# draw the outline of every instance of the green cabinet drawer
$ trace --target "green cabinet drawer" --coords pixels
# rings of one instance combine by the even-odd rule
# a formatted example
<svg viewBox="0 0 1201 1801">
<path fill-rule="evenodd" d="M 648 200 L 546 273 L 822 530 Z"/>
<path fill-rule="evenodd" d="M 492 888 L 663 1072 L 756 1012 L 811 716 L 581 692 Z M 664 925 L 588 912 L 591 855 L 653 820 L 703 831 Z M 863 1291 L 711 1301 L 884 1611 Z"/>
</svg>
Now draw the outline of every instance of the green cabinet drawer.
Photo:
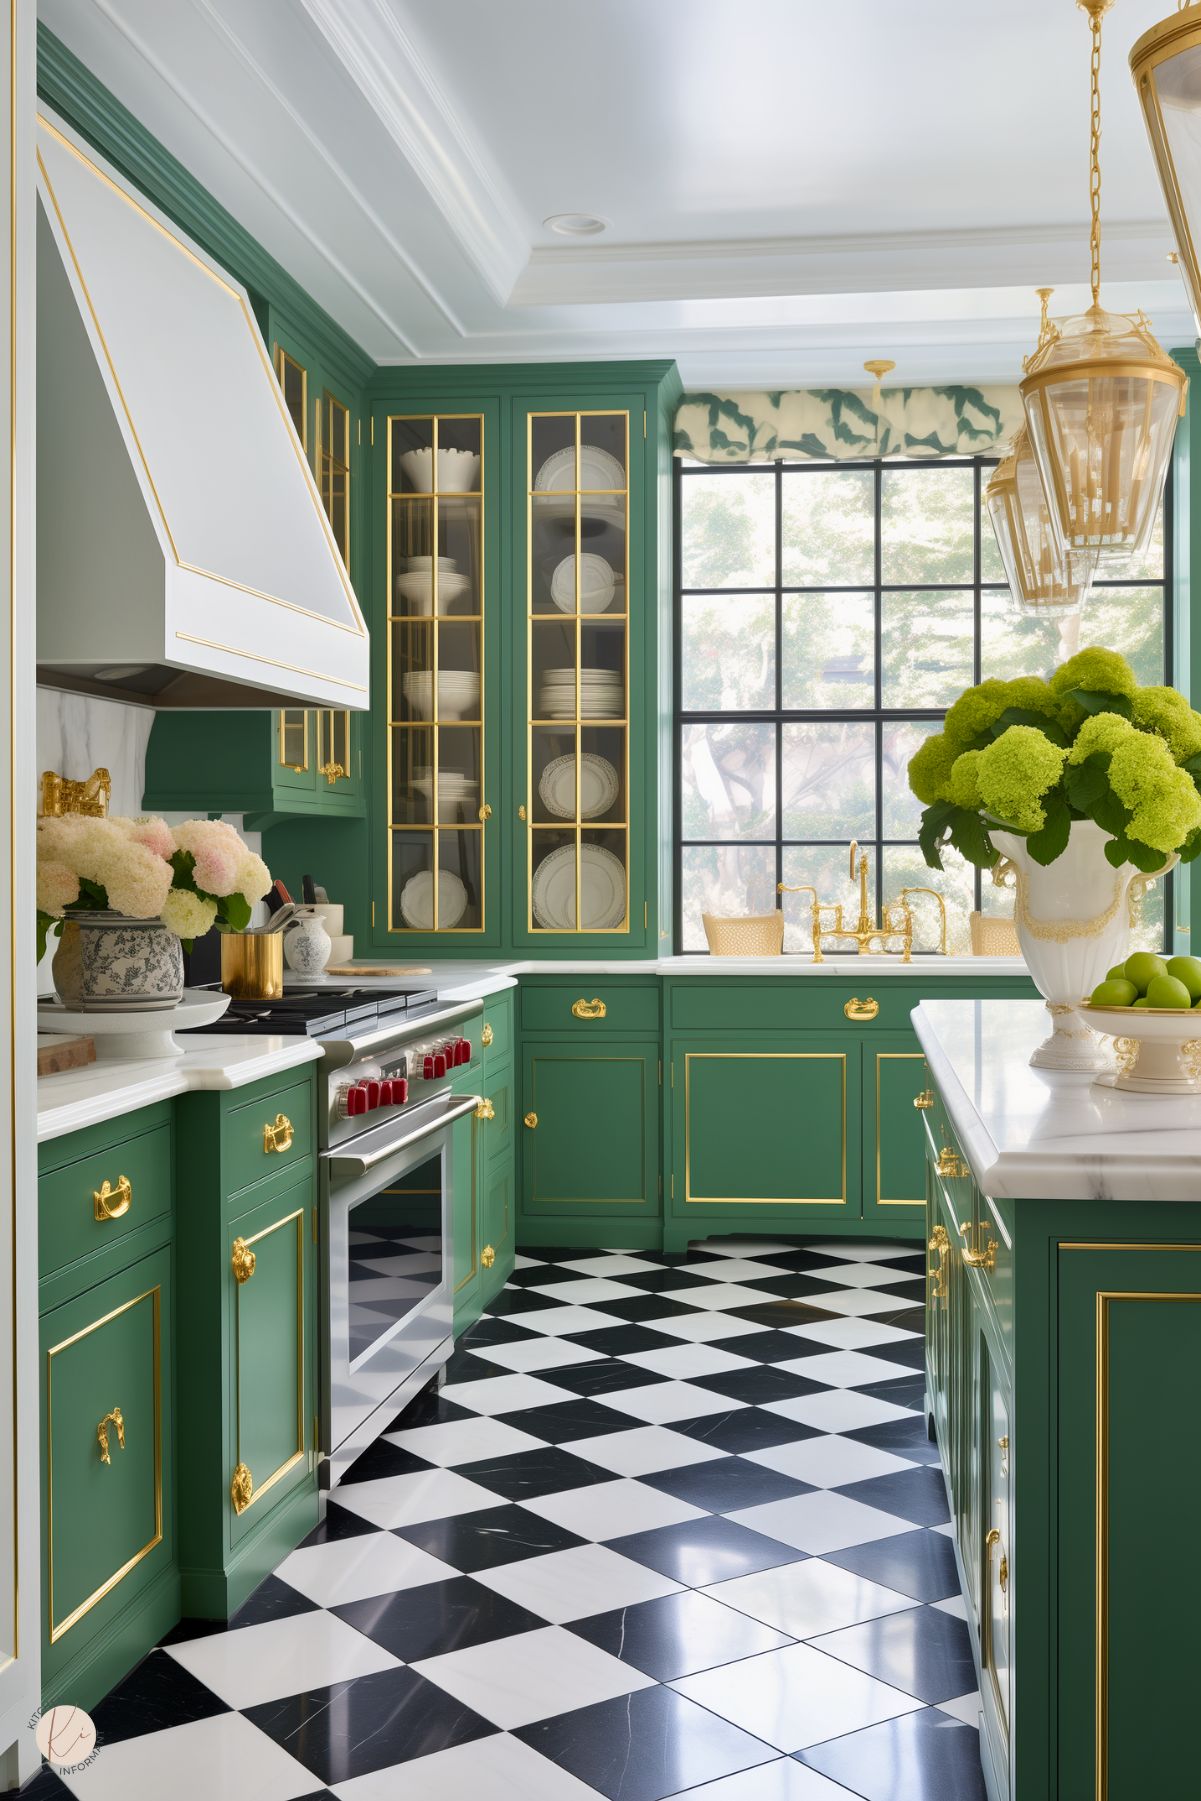
<svg viewBox="0 0 1201 1801">
<path fill-rule="evenodd" d="M 313 1148 L 314 1108 L 312 1079 L 306 1080 L 256 1096 L 253 1100 L 231 1107 L 224 1117 L 222 1131 L 222 1179 L 225 1194 L 235 1193 L 265 1178 L 277 1176 L 310 1157 Z"/>
<path fill-rule="evenodd" d="M 118 1243 L 134 1230 L 170 1215 L 172 1195 L 172 1135 L 168 1123 L 109 1148 L 94 1152 L 39 1176 L 39 1277 L 53 1275 L 79 1259 Z"/>
<path fill-rule="evenodd" d="M 43 1678 L 49 1684 L 66 1662 L 105 1631 L 137 1595 L 169 1568 L 173 1555 L 170 1412 L 172 1391 L 171 1252 L 164 1248 L 42 1317 L 43 1521 Z"/>
<path fill-rule="evenodd" d="M 514 989 L 499 996 L 490 998 L 486 1003 L 481 1036 L 482 1056 L 486 1068 L 490 1062 L 501 1063 L 512 1055 L 514 1036 Z"/>
<path fill-rule="evenodd" d="M 659 1032 L 659 984 L 623 986 L 584 975 L 569 984 L 521 985 L 522 1030 L 573 1036 Z"/>
<path fill-rule="evenodd" d="M 488 1159 L 512 1155 L 514 1138 L 515 1100 L 515 1082 L 513 1065 L 508 1063 L 495 1071 L 486 1065 L 478 1088 L 485 1103 L 479 1122 L 479 1141 L 481 1154 Z"/>
<path fill-rule="evenodd" d="M 863 1126 L 864 1168 L 864 1216 L 894 1221 L 924 1211 L 926 1196 L 925 1141 L 921 1123 L 922 1109 L 915 1108 L 914 1099 L 921 1095 L 926 1074 L 925 1059 L 911 1034 L 870 1035 L 863 1043 L 865 1101 Z"/>
<path fill-rule="evenodd" d="M 711 1028 L 759 1031 L 776 1030 L 847 1029 L 848 1025 L 863 1027 L 867 1031 L 908 1028 L 917 993 L 915 984 L 889 988 L 868 975 L 853 984 L 815 975 L 745 981 L 725 976 L 668 983 L 667 1014 L 672 1031 L 686 1032 Z"/>
<path fill-rule="evenodd" d="M 545 1042 L 526 1049 L 523 1069 L 521 1147 L 523 1205 L 526 1212 L 566 1215 L 635 1215 L 658 1210 L 658 1045 L 643 1042 L 607 1040 L 602 1051 L 574 1042 Z"/>
</svg>

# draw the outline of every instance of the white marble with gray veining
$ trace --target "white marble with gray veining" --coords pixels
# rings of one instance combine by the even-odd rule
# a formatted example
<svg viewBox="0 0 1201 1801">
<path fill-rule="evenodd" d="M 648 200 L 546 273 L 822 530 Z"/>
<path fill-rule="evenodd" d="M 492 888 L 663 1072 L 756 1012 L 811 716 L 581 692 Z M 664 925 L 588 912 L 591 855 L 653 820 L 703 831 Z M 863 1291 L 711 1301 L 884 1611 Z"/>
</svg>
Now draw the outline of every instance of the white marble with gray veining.
<svg viewBox="0 0 1201 1801">
<path fill-rule="evenodd" d="M 1201 1096 L 1157 1096 L 1125 1092 L 1097 1084 L 1090 1075 L 1030 1068 L 1030 1053 L 1046 1036 L 1049 1021 L 1042 1002 L 1021 1000 L 924 1000 L 913 1013 L 914 1026 L 962 1149 L 984 1194 L 1017 1198 L 1111 1199 L 1201 1202 Z"/>
<path fill-rule="evenodd" d="M 145 777 L 146 748 L 155 717 L 154 710 L 40 687 L 37 691 L 37 780 L 47 770 L 74 780 L 84 780 L 97 768 L 107 768 L 112 778 L 111 812 L 118 815 L 135 815 L 141 812 Z"/>
</svg>

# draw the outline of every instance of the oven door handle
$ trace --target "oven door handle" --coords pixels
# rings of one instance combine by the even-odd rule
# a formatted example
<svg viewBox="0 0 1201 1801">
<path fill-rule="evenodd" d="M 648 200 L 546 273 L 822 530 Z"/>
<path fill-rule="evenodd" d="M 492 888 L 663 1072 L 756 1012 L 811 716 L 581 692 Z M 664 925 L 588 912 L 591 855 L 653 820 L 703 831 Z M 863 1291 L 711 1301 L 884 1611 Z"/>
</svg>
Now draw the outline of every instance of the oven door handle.
<svg viewBox="0 0 1201 1801">
<path fill-rule="evenodd" d="M 481 1097 L 473 1094 L 461 1098 L 452 1106 L 440 1111 L 435 1119 L 427 1119 L 406 1135 L 388 1141 L 375 1149 L 359 1152 L 347 1147 L 336 1147 L 321 1153 L 333 1173 L 345 1175 L 365 1173 L 472 1112 L 481 1104 Z"/>
</svg>

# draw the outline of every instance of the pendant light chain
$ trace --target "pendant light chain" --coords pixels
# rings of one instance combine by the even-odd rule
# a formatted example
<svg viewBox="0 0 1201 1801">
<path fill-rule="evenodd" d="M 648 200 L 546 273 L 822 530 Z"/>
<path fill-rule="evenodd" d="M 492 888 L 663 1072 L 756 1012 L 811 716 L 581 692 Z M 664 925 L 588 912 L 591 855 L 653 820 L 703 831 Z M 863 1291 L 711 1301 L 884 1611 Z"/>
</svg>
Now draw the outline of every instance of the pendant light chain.
<svg viewBox="0 0 1201 1801">
<path fill-rule="evenodd" d="M 1100 9 L 1090 10 L 1089 22 L 1092 39 L 1090 70 L 1091 115 L 1090 120 L 1090 193 L 1091 221 L 1090 239 L 1092 300 L 1095 307 L 1099 305 L 1100 283 L 1100 252 L 1101 230 L 1100 219 L 1101 191 L 1100 150 L 1101 126 L 1100 78 L 1102 14 Z"/>
</svg>

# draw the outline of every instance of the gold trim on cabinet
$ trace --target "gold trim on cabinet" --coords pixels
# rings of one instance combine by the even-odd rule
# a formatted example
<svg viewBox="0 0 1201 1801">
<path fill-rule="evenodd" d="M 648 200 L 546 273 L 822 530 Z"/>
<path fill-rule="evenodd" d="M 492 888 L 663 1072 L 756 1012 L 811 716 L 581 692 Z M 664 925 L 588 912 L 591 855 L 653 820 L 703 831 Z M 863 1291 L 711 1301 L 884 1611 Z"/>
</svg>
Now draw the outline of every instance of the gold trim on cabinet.
<svg viewBox="0 0 1201 1801">
<path fill-rule="evenodd" d="M 283 708 L 278 712 L 278 733 L 277 760 L 279 765 L 299 774 L 307 772 L 309 765 L 309 709 Z M 299 714 L 300 728 L 302 735 L 301 762 L 295 762 L 288 754 L 287 733 L 297 729 L 296 719 L 289 716 Z"/>
<path fill-rule="evenodd" d="M 8 539 L 8 806 L 8 849 L 10 873 L 17 869 L 17 770 L 18 668 L 16 656 L 18 569 L 17 565 L 18 375 L 18 123 L 20 115 L 18 85 L 18 0 L 9 0 L 9 111 L 8 158 L 9 258 L 8 281 L 9 316 L 8 377 L 9 426 Z M 20 1065 L 18 1004 L 19 970 L 25 955 L 24 922 L 17 908 L 10 905 L 8 928 L 9 971 L 7 1021 L 9 1072 L 9 1248 L 10 1466 L 8 1477 L 11 1513 L 11 1625 L 9 1654 L 0 1658 L 0 1672 L 20 1655 L 21 1522 L 19 1350 L 18 1327 L 18 1212 L 19 1170 L 16 1073 Z"/>
<path fill-rule="evenodd" d="M 645 1078 L 646 1058 L 642 1056 L 633 1057 L 613 1056 L 593 1057 L 589 1055 L 554 1059 L 532 1057 L 530 1064 L 532 1096 L 536 1101 L 537 1069 L 539 1061 L 555 1060 L 571 1063 L 635 1063 L 644 1072 L 644 1085 L 639 1130 L 645 1134 Z M 613 1205 L 644 1205 L 646 1198 L 643 1194 L 635 1197 L 597 1197 L 584 1201 L 571 1201 L 561 1198 L 540 1201 L 541 1205 L 585 1206 L 598 1207 Z M 535 1111 L 525 1113 L 523 1123 L 531 1130 L 537 1130 L 540 1115 Z M 536 1167 L 530 1186 L 530 1204 L 540 1203 L 536 1191 Z"/>
<path fill-rule="evenodd" d="M 92 1191 L 94 1221 L 99 1223 L 124 1217 L 132 1207 L 132 1184 L 125 1175 L 119 1175 L 116 1185 L 112 1185 L 108 1178 L 104 1179 L 99 1189 Z"/>
<path fill-rule="evenodd" d="M 723 1052 L 714 1053 L 686 1052 L 684 1058 L 685 1089 L 684 1108 L 685 1172 L 684 1203 L 714 1206 L 743 1205 L 770 1207 L 775 1206 L 847 1206 L 847 1057 L 845 1052 Z M 691 1189 L 690 1096 L 691 1072 L 690 1065 L 693 1060 L 818 1060 L 835 1061 L 841 1065 L 841 1195 L 837 1197 L 738 1197 L 694 1196 Z"/>
<path fill-rule="evenodd" d="M 289 1225 L 294 1225 L 296 1233 L 297 1282 L 296 1293 L 297 1363 L 296 1370 L 296 1424 L 297 1450 L 288 1457 L 259 1485 L 255 1486 L 246 1507 L 252 1506 L 306 1456 L 304 1409 L 305 1332 L 304 1327 L 304 1225 L 306 1209 L 302 1207 L 249 1237 L 236 1241 L 257 1261 L 253 1247 L 270 1235 Z M 241 1443 L 241 1401 L 240 1310 L 244 1281 L 236 1279 L 234 1311 L 234 1337 L 235 1451 L 237 1466 L 243 1467 Z M 235 1512 L 246 1511 L 235 1504 Z"/>
<path fill-rule="evenodd" d="M 274 668 L 328 682 L 356 693 L 368 693 L 365 685 L 349 681 L 325 671 L 315 670 L 251 652 L 242 648 L 187 632 L 175 631 L 176 641 L 190 643 Z M 260 594 L 259 598 L 272 598 Z M 247 588 L 246 592 L 258 593 Z M 305 611 L 294 607 L 294 611 Z M 289 603 L 279 602 L 283 606 Z"/>
<path fill-rule="evenodd" d="M 924 1060 L 922 1052 L 906 1053 L 877 1052 L 875 1066 L 876 1206 L 881 1207 L 890 1206 L 925 1207 L 925 1194 L 912 1198 L 885 1198 L 882 1194 L 881 1076 L 880 1065 L 882 1061 Z M 933 1105 L 933 1096 L 929 1089 L 915 1097 L 914 1105 L 921 1111 Z"/>
<path fill-rule="evenodd" d="M 289 354 L 277 341 L 274 346 L 274 357 L 276 377 L 288 410 L 302 447 L 307 456 L 308 446 L 308 369 Z M 300 378 L 300 424 L 296 427 L 296 420 L 287 404 L 286 372 L 289 367 L 296 370 Z"/>
<path fill-rule="evenodd" d="M 47 1614 L 49 1642 L 53 1645 L 110 1592 L 163 1540 L 162 1463 L 161 1341 L 160 1285 L 156 1285 L 112 1310 L 46 1351 L 47 1537 Z M 54 1585 L 53 1361 L 56 1356 L 147 1299 L 152 1303 L 155 1531 L 147 1543 L 114 1572 L 61 1622 L 55 1622 Z"/>
<path fill-rule="evenodd" d="M 479 1117 L 478 1109 L 472 1116 L 471 1151 L 472 1158 L 471 1213 L 470 1241 L 471 1245 L 471 1268 L 455 1285 L 452 1296 L 456 1295 L 477 1275 L 479 1266 L 477 1258 L 479 1204 L 478 1190 L 479 1170 L 479 1154 L 478 1147 Z"/>
</svg>

